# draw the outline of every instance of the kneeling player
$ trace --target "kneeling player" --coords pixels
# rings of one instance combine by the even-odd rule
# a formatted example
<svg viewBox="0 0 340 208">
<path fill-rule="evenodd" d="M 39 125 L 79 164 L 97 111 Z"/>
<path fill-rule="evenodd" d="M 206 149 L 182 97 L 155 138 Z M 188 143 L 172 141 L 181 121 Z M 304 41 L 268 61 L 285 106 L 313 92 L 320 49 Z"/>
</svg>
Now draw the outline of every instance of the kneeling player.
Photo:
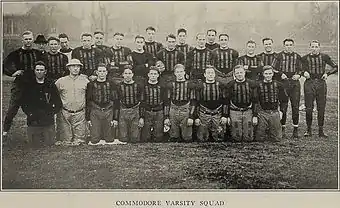
<svg viewBox="0 0 340 208">
<path fill-rule="evenodd" d="M 229 98 L 227 115 L 228 117 L 228 123 L 231 124 L 231 129 L 232 139 L 235 141 L 253 141 L 253 125 L 257 125 L 257 113 L 256 106 L 257 102 L 256 93 L 256 86 L 255 81 L 250 80 L 245 78 L 246 73 L 243 65 L 237 65 L 234 69 L 235 80 L 229 83 L 227 87 L 227 97 Z"/>
<path fill-rule="evenodd" d="M 170 108 L 169 117 L 170 121 L 165 120 L 165 124 L 171 122 L 170 135 L 171 140 L 178 140 L 181 136 L 184 142 L 191 141 L 192 137 L 193 116 L 195 108 L 195 92 L 193 84 L 189 81 L 185 79 L 185 74 L 186 74 L 184 65 L 180 64 L 176 64 L 174 68 L 174 72 L 176 79 L 174 82 L 169 83 L 167 89 L 168 91 L 167 96 L 171 103 Z"/>
<path fill-rule="evenodd" d="M 288 98 L 282 84 L 277 81 L 273 80 L 274 71 L 272 66 L 267 65 L 263 67 L 263 74 L 264 80 L 260 82 L 257 88 L 258 95 L 260 108 L 258 115 L 258 123 L 256 135 L 256 140 L 258 141 L 267 140 L 267 136 L 270 141 L 278 141 L 282 139 L 282 127 L 280 121 L 282 117 L 283 113 L 283 108 L 288 102 Z M 277 109 L 280 103 L 280 111 Z"/>
<path fill-rule="evenodd" d="M 223 89 L 220 83 L 214 79 L 216 76 L 214 66 L 208 66 L 205 70 L 204 76 L 206 80 L 199 87 L 197 94 L 198 106 L 198 117 L 195 121 L 195 125 L 198 126 L 197 133 L 197 139 L 200 141 L 209 141 L 209 132 L 213 140 L 214 141 L 222 141 L 225 131 L 225 127 L 227 122 L 226 113 L 226 100 L 224 96 Z"/>
</svg>

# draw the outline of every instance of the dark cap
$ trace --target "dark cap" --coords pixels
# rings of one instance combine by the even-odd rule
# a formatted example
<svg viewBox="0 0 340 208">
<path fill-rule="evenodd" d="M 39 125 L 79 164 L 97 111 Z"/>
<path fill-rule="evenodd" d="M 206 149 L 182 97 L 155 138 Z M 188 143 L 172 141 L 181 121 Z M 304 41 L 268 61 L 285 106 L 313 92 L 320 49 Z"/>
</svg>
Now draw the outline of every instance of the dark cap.
<svg viewBox="0 0 340 208">
<path fill-rule="evenodd" d="M 36 37 L 36 38 L 34 42 L 35 43 L 46 43 L 44 44 L 48 43 L 48 42 L 45 37 L 44 35 L 40 34 Z"/>
</svg>

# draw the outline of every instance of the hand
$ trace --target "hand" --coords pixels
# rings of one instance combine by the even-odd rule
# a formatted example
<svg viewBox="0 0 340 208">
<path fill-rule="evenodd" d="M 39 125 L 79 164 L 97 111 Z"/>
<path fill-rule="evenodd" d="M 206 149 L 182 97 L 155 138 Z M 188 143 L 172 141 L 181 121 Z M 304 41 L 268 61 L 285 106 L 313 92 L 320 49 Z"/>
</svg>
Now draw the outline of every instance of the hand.
<svg viewBox="0 0 340 208">
<path fill-rule="evenodd" d="M 114 120 L 113 119 L 110 123 L 110 126 L 116 128 L 118 125 L 118 121 Z"/>
<path fill-rule="evenodd" d="M 115 62 L 111 61 L 113 62 L 110 63 L 111 67 L 115 66 Z"/>
<path fill-rule="evenodd" d="M 170 126 L 171 125 L 170 118 L 169 120 L 168 118 L 164 120 L 164 125 Z"/>
<path fill-rule="evenodd" d="M 192 126 L 194 121 L 192 120 L 194 119 L 189 118 L 187 121 L 187 126 Z"/>
<path fill-rule="evenodd" d="M 283 116 L 283 112 L 281 111 L 279 111 L 280 119 L 281 120 Z"/>
<path fill-rule="evenodd" d="M 252 121 L 254 126 L 256 126 L 258 123 L 258 118 L 257 117 L 253 117 Z"/>
<path fill-rule="evenodd" d="M 225 117 L 221 117 L 220 122 L 222 125 L 226 125 L 227 123 L 227 118 Z"/>
<path fill-rule="evenodd" d="M 288 78 L 284 73 L 281 75 L 281 79 L 287 79 Z"/>
<path fill-rule="evenodd" d="M 144 126 L 144 119 L 142 118 L 140 118 L 138 123 L 138 127 L 141 128 Z"/>
<path fill-rule="evenodd" d="M 201 124 L 201 123 L 200 119 L 195 119 L 195 124 L 196 126 L 200 126 Z"/>
<path fill-rule="evenodd" d="M 301 76 L 297 74 L 296 74 L 294 75 L 293 75 L 292 79 L 295 80 L 299 80 Z"/>
<path fill-rule="evenodd" d="M 165 67 L 163 62 L 161 61 L 157 61 L 156 64 L 156 66 L 160 72 L 161 72 L 165 71 Z"/>
<path fill-rule="evenodd" d="M 89 76 L 89 78 L 91 81 L 95 81 L 97 78 L 98 77 L 94 75 L 90 75 L 92 76 Z"/>
<path fill-rule="evenodd" d="M 87 121 L 88 126 L 91 127 L 92 127 L 92 122 L 91 121 Z"/>
<path fill-rule="evenodd" d="M 326 72 L 324 75 L 323 73 L 323 77 L 322 75 L 321 79 L 326 80 L 327 80 L 328 75 L 327 74 Z"/>
<path fill-rule="evenodd" d="M 310 77 L 310 76 L 309 72 L 305 71 L 307 72 L 304 72 L 303 76 L 307 79 L 311 78 Z"/>
<path fill-rule="evenodd" d="M 23 75 L 24 71 L 22 70 L 18 70 L 12 74 L 12 77 L 16 77 L 22 75 Z"/>
<path fill-rule="evenodd" d="M 231 120 L 229 116 L 227 119 L 227 125 L 231 126 L 229 125 L 231 125 Z"/>
<path fill-rule="evenodd" d="M 128 65 L 130 63 L 127 61 L 123 61 L 118 64 L 122 65 Z"/>
<path fill-rule="evenodd" d="M 149 67 L 147 62 L 145 65 L 145 67 Z"/>
<path fill-rule="evenodd" d="M 248 65 L 244 65 L 244 69 L 247 70 L 248 70 L 249 66 Z"/>
</svg>

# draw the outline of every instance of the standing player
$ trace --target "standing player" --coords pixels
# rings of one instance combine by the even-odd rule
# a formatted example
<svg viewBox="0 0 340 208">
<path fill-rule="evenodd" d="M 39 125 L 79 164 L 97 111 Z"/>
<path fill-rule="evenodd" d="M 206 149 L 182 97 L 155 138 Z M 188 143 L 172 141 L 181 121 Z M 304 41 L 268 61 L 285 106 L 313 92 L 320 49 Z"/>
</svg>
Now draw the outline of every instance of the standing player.
<svg viewBox="0 0 340 208">
<path fill-rule="evenodd" d="M 140 131 L 144 124 L 144 119 L 142 118 L 142 114 L 140 105 L 142 97 L 141 98 L 143 87 L 135 82 L 133 78 L 134 75 L 131 66 L 127 65 L 124 70 L 122 75 L 124 80 L 118 84 L 117 89 L 118 99 L 115 106 L 118 110 L 118 116 L 117 114 L 118 122 L 119 138 L 122 142 L 135 143 L 140 142 Z"/>
<path fill-rule="evenodd" d="M 81 73 L 87 76 L 91 80 L 95 80 L 97 77 L 95 71 L 97 68 L 99 63 L 104 63 L 104 57 L 102 52 L 100 49 L 91 47 L 92 39 L 92 35 L 89 33 L 82 33 L 81 38 L 82 46 L 78 47 L 73 50 L 71 55 L 72 59 L 76 59 L 80 60 L 81 63 L 83 63 L 80 73 Z"/>
<path fill-rule="evenodd" d="M 292 138 L 299 138 L 298 132 L 299 116 L 299 106 L 300 102 L 301 88 L 299 80 L 301 76 L 302 64 L 300 55 L 293 51 L 294 44 L 294 40 L 290 39 L 285 39 L 283 42 L 284 47 L 284 51 L 280 52 L 275 60 L 273 64 L 274 68 L 278 70 L 284 85 L 287 91 L 287 93 L 291 103 L 292 113 L 293 126 L 294 128 Z M 287 110 L 288 106 L 283 110 L 283 114 L 281 122 L 284 138 L 285 136 L 285 128 L 287 116 Z"/>
<path fill-rule="evenodd" d="M 178 29 L 177 34 L 178 40 L 178 44 L 176 46 L 179 51 L 183 52 L 184 56 L 184 63 L 186 63 L 187 57 L 187 53 L 195 48 L 190 46 L 186 43 L 187 34 L 187 30 L 183 28 L 179 28 L 181 29 Z"/>
<path fill-rule="evenodd" d="M 238 65 L 243 65 L 245 70 L 246 70 L 246 78 L 253 80 L 259 80 L 261 75 L 261 71 L 263 66 L 263 63 L 260 57 L 257 57 L 255 54 L 256 44 L 254 41 L 250 40 L 246 42 L 246 54 L 240 57 L 239 58 L 237 62 Z"/>
<path fill-rule="evenodd" d="M 48 42 L 45 37 L 44 35 L 40 34 L 38 36 L 37 34 L 36 40 L 34 42 L 35 46 L 36 44 L 36 49 L 40 51 L 43 55 L 46 53 L 46 47 Z"/>
<path fill-rule="evenodd" d="M 68 74 L 68 71 L 66 67 L 68 60 L 67 56 L 59 52 L 58 52 L 60 41 L 59 39 L 54 37 L 50 37 L 48 40 L 49 52 L 47 52 L 45 57 L 46 61 L 47 73 L 47 78 L 51 79 L 54 82 L 58 79 Z"/>
<path fill-rule="evenodd" d="M 155 28 L 150 26 L 146 28 L 146 37 L 144 49 L 145 51 L 153 55 L 153 57 L 156 57 L 156 55 L 163 47 L 161 43 L 157 42 L 154 40 L 155 36 L 156 29 Z"/>
<path fill-rule="evenodd" d="M 68 57 L 68 61 L 71 60 L 71 53 L 73 49 L 69 46 L 69 37 L 64 33 L 60 33 L 58 37 L 60 41 L 60 52 L 64 54 Z"/>
<path fill-rule="evenodd" d="M 326 104 L 327 94 L 327 89 L 326 80 L 328 76 L 337 72 L 338 70 L 338 65 L 331 59 L 329 55 L 320 52 L 320 42 L 316 40 L 310 42 L 310 46 L 311 52 L 303 57 L 303 62 L 305 71 L 303 75 L 305 76 L 306 80 L 304 84 L 304 90 L 306 110 L 306 118 L 307 130 L 303 136 L 311 136 L 312 134 L 311 128 L 313 117 L 314 100 L 316 100 L 318 115 L 319 137 L 324 137 L 325 139 L 328 135 L 324 133 L 324 116 Z M 325 69 L 327 64 L 332 67 L 332 70 L 327 73 Z"/>
<path fill-rule="evenodd" d="M 225 131 L 227 122 L 226 113 L 226 100 L 224 87 L 219 82 L 215 80 L 215 68 L 212 66 L 207 66 L 204 73 L 205 81 L 201 83 L 197 91 L 197 103 L 198 101 L 197 110 L 198 118 L 195 119 L 195 125 L 198 126 L 197 131 L 197 140 L 203 142 L 208 141 L 210 134 L 213 141 L 222 141 Z"/>
<path fill-rule="evenodd" d="M 287 95 L 283 86 L 279 81 L 273 80 L 274 71 L 272 66 L 268 65 L 263 67 L 263 75 L 264 79 L 259 84 L 257 88 L 258 95 L 260 108 L 258 115 L 258 123 L 256 135 L 256 140 L 261 141 L 269 139 L 271 141 L 280 141 L 282 138 L 282 127 L 280 121 L 283 114 L 283 110 L 288 103 L 288 99 Z M 279 105 L 280 109 L 278 110 Z"/>
<path fill-rule="evenodd" d="M 200 33 L 196 36 L 197 46 L 187 54 L 187 58 L 186 67 L 185 67 L 188 71 L 188 72 L 190 79 L 204 79 L 204 75 L 205 70 L 208 65 L 214 65 L 214 56 L 210 50 L 206 48 L 205 43 L 206 43 L 206 39 L 204 34 Z"/>
<path fill-rule="evenodd" d="M 162 66 L 158 68 L 161 73 L 161 82 L 173 81 L 175 79 L 174 76 L 173 72 L 174 70 L 174 66 L 177 64 L 184 64 L 184 54 L 176 49 L 176 38 L 173 34 L 169 34 L 166 38 L 167 43 L 167 47 L 164 49 L 157 53 L 156 58 L 157 59 L 156 66 L 158 65 Z"/>
<path fill-rule="evenodd" d="M 234 72 L 235 80 L 231 81 L 226 88 L 227 92 L 228 101 L 227 116 L 228 124 L 231 125 L 231 131 L 232 139 L 236 141 L 253 141 L 254 130 L 254 126 L 256 126 L 258 121 L 257 114 L 257 102 L 256 83 L 252 80 L 246 79 L 245 74 L 245 70 L 243 65 L 236 65 L 234 68 Z"/>
<path fill-rule="evenodd" d="M 110 63 L 111 56 L 110 51 L 108 46 L 104 45 L 104 32 L 100 31 L 95 31 L 93 36 L 94 38 L 94 43 L 93 47 L 96 48 L 100 49 L 102 52 L 103 57 L 105 65 Z"/>
<path fill-rule="evenodd" d="M 276 58 L 277 54 L 278 53 L 274 52 L 272 47 L 273 43 L 273 40 L 274 39 L 266 37 L 268 38 L 263 38 L 262 41 L 265 51 L 257 55 L 262 61 L 262 62 L 264 66 L 268 65 L 273 66 L 274 59 Z M 281 81 L 281 79 L 279 75 L 277 70 L 273 68 L 274 75 L 273 78 L 274 80 Z"/>
<path fill-rule="evenodd" d="M 14 81 L 11 88 L 11 95 L 7 112 L 4 121 L 2 135 L 6 136 L 19 109 L 20 105 L 20 101 L 22 93 L 22 88 L 21 84 L 25 81 L 34 79 L 34 65 L 37 61 L 42 60 L 42 56 L 40 52 L 33 48 L 33 33 L 30 31 L 25 31 L 22 35 L 22 47 L 12 52 L 4 59 L 3 64 L 3 73 L 8 76 L 15 77 Z"/>
<path fill-rule="evenodd" d="M 207 31 L 207 43 L 205 44 L 206 48 L 207 48 L 212 51 L 220 47 L 218 43 L 215 42 L 217 34 L 217 31 L 214 29 L 210 29 L 208 30 Z"/>
</svg>

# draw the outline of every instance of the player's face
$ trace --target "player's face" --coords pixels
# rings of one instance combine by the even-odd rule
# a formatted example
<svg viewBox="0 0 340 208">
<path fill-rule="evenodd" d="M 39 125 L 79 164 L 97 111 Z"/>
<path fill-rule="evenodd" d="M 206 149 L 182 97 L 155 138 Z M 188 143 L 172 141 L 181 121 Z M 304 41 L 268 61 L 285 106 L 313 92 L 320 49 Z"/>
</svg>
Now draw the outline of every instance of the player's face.
<svg viewBox="0 0 340 208">
<path fill-rule="evenodd" d="M 35 65 L 35 75 L 37 79 L 43 79 L 45 77 L 46 73 L 46 71 L 45 66 L 41 65 L 37 65 L 36 67 Z"/>
<path fill-rule="evenodd" d="M 263 44 L 266 52 L 271 52 L 272 50 L 272 46 L 273 42 L 270 40 L 265 40 Z"/>
<path fill-rule="evenodd" d="M 235 68 L 234 74 L 235 78 L 239 81 L 243 81 L 245 78 L 245 72 L 244 68 L 237 68 L 236 70 Z"/>
<path fill-rule="evenodd" d="M 128 82 L 130 82 L 132 79 L 134 74 L 133 74 L 132 70 L 128 69 L 125 69 L 123 73 L 123 79 Z"/>
<path fill-rule="evenodd" d="M 95 45 L 103 45 L 104 37 L 104 35 L 97 33 L 99 34 L 96 34 L 94 35 L 94 39 Z"/>
<path fill-rule="evenodd" d="M 209 31 L 207 34 L 207 39 L 208 43 L 214 43 L 216 38 L 216 33 L 213 31 Z"/>
<path fill-rule="evenodd" d="M 90 36 L 83 36 L 81 40 L 82 44 L 84 48 L 91 48 L 92 41 L 92 37 Z"/>
<path fill-rule="evenodd" d="M 51 52 L 56 53 L 58 51 L 59 47 L 59 42 L 55 40 L 50 40 L 48 44 L 51 51 Z"/>
<path fill-rule="evenodd" d="M 206 40 L 205 36 L 204 35 L 200 35 L 198 36 L 197 37 L 197 45 L 199 48 L 203 48 L 205 46 Z"/>
<path fill-rule="evenodd" d="M 146 31 L 147 35 L 147 39 L 149 42 L 153 42 L 154 40 L 155 35 L 155 31 L 151 30 L 148 30 Z"/>
<path fill-rule="evenodd" d="M 273 70 L 269 69 L 271 70 L 266 70 L 263 72 L 264 80 L 268 82 L 268 81 L 272 81 L 273 75 L 274 75 Z"/>
<path fill-rule="evenodd" d="M 102 80 L 105 79 L 108 73 L 107 69 L 105 68 L 107 67 L 98 67 L 97 71 L 96 71 L 98 78 Z"/>
<path fill-rule="evenodd" d="M 184 80 L 185 78 L 185 71 L 184 67 L 179 67 L 181 68 L 177 68 L 174 72 L 175 75 L 177 80 Z"/>
<path fill-rule="evenodd" d="M 252 43 L 248 43 L 247 46 L 247 54 L 254 54 L 255 52 L 256 44 Z"/>
<path fill-rule="evenodd" d="M 119 35 L 117 35 L 113 37 L 113 40 L 114 46 L 119 47 L 121 47 L 122 46 L 123 36 Z"/>
<path fill-rule="evenodd" d="M 144 44 L 144 39 L 142 38 L 137 38 L 135 41 L 136 45 L 136 49 L 138 50 L 142 50 L 145 43 Z"/>
<path fill-rule="evenodd" d="M 228 46 L 229 38 L 226 36 L 220 36 L 219 40 L 221 48 L 222 47 L 223 48 L 227 48 Z"/>
<path fill-rule="evenodd" d="M 73 75 L 78 75 L 80 71 L 80 66 L 78 65 L 71 65 L 69 66 L 70 74 Z"/>
<path fill-rule="evenodd" d="M 206 81 L 214 81 L 215 79 L 216 73 L 215 75 L 215 70 L 212 68 L 207 68 L 205 71 L 204 75 L 206 79 Z"/>
<path fill-rule="evenodd" d="M 158 80 L 159 74 L 156 70 L 150 70 L 148 74 L 149 80 L 149 81 L 154 82 Z"/>
<path fill-rule="evenodd" d="M 310 44 L 310 47 L 311 53 L 315 54 L 319 54 L 320 50 L 320 48 L 319 43 L 314 43 L 314 42 Z"/>
<path fill-rule="evenodd" d="M 29 48 L 32 47 L 33 43 L 33 34 L 26 34 L 28 35 L 23 35 L 22 40 L 22 42 L 24 46 L 25 47 Z"/>
<path fill-rule="evenodd" d="M 176 39 L 168 37 L 167 41 L 167 45 L 168 49 L 173 50 L 175 48 L 176 44 Z"/>
<path fill-rule="evenodd" d="M 178 40 L 180 44 L 185 44 L 187 35 L 186 34 L 185 32 L 180 32 L 178 35 Z"/>
<path fill-rule="evenodd" d="M 60 45 L 62 49 L 68 49 L 69 47 L 69 40 L 66 38 L 60 38 Z"/>
<path fill-rule="evenodd" d="M 288 52 L 293 52 L 294 43 L 291 41 L 286 41 L 284 44 L 285 51 Z"/>
</svg>

